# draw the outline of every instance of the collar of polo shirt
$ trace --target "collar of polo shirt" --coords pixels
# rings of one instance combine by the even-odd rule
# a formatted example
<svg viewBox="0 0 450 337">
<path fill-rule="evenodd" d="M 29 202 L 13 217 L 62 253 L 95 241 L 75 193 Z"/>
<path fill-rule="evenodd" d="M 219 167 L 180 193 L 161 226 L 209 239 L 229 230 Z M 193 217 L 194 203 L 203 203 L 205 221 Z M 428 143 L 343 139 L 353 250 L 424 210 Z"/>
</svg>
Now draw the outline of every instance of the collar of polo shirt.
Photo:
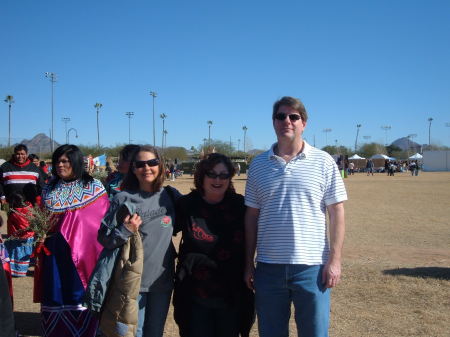
<svg viewBox="0 0 450 337">
<path fill-rule="evenodd" d="M 304 142 L 303 151 L 293 158 L 296 159 L 303 159 L 307 157 L 310 152 L 312 148 L 311 144 L 310 146 L 306 141 L 302 141 Z M 278 157 L 274 152 L 274 148 L 277 144 L 278 143 L 274 143 L 271 147 L 268 154 L 269 159 L 271 159 L 277 157 Z"/>
</svg>

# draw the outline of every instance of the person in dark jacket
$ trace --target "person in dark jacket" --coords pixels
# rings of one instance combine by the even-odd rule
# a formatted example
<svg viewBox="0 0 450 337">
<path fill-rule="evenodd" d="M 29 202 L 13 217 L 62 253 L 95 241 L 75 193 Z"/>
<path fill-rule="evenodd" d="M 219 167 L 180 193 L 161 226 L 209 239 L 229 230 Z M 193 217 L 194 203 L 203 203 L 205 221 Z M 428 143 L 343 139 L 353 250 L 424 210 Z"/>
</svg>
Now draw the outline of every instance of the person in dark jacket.
<svg viewBox="0 0 450 337">
<path fill-rule="evenodd" d="M 13 312 L 12 303 L 9 291 L 8 283 L 3 266 L 0 260 L 0 263 L 0 316 L 0 335 L 7 337 L 12 337 L 16 336 L 14 320 Z"/>
<path fill-rule="evenodd" d="M 44 182 L 48 182 L 47 181 L 49 177 L 48 175 L 41 166 L 41 162 L 39 156 L 38 156 L 35 154 L 30 154 L 28 157 L 29 160 L 33 162 L 33 164 L 37 166 L 39 168 L 40 172 L 40 174 Z M 45 162 L 44 163 L 45 165 Z"/>
<path fill-rule="evenodd" d="M 244 282 L 244 220 L 245 208 L 243 196 L 235 192 L 231 179 L 236 172 L 229 158 L 221 154 L 213 153 L 197 165 L 194 177 L 195 189 L 189 194 L 180 198 L 177 207 L 175 231 L 182 231 L 182 242 L 180 247 L 173 301 L 174 307 L 174 318 L 179 327 L 180 336 L 187 337 L 227 337 L 248 336 L 254 320 L 254 299 L 253 292 L 247 288 Z"/>
</svg>

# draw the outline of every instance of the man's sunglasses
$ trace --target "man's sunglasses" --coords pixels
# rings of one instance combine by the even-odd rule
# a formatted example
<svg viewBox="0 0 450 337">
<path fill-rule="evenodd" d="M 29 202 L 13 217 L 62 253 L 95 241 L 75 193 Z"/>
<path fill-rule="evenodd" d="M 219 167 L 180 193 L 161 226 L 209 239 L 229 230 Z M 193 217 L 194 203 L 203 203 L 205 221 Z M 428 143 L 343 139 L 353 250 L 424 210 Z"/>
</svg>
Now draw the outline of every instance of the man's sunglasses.
<svg viewBox="0 0 450 337">
<path fill-rule="evenodd" d="M 301 116 L 298 114 L 290 114 L 276 113 L 274 117 L 276 119 L 280 121 L 284 121 L 286 118 L 286 116 L 288 116 L 290 121 L 297 121 L 301 119 Z"/>
<path fill-rule="evenodd" d="M 148 165 L 150 167 L 158 166 L 160 162 L 159 159 L 155 159 L 157 158 L 145 161 L 135 161 L 134 164 L 135 168 L 142 168 L 146 166 L 144 165 Z"/>
<path fill-rule="evenodd" d="M 206 176 L 212 179 L 220 178 L 218 179 L 223 180 L 225 180 L 230 178 L 230 174 L 226 173 L 222 173 L 218 174 L 214 172 L 206 172 Z"/>
</svg>

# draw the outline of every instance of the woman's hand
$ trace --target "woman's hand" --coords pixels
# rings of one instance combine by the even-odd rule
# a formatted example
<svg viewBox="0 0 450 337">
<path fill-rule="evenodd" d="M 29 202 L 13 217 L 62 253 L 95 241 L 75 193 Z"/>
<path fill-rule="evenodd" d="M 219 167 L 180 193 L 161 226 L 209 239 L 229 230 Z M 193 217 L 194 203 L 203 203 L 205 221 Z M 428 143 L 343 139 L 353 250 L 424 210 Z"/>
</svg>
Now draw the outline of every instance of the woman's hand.
<svg viewBox="0 0 450 337">
<path fill-rule="evenodd" d="M 125 217 L 124 222 L 124 226 L 131 232 L 136 233 L 142 223 L 142 220 L 140 216 L 136 213 L 132 215 L 133 216 L 128 215 Z"/>
</svg>

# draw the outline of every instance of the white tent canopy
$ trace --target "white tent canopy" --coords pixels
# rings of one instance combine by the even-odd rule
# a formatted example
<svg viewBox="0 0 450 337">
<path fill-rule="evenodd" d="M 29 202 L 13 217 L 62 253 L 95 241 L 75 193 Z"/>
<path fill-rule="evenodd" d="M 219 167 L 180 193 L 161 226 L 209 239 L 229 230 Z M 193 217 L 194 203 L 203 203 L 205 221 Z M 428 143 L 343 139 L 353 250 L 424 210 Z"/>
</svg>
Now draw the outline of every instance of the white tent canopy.
<svg viewBox="0 0 450 337">
<path fill-rule="evenodd" d="M 380 154 L 376 154 L 374 155 L 369 159 L 382 159 L 395 160 L 395 158 L 387 156 L 388 155 Z"/>
<path fill-rule="evenodd" d="M 363 157 L 358 156 L 360 155 L 355 154 L 347 159 L 350 159 L 348 160 L 355 159 L 366 159 Z"/>
<path fill-rule="evenodd" d="M 415 154 L 409 157 L 409 159 L 415 160 L 422 159 L 423 159 L 423 156 L 418 153 Z"/>
</svg>

